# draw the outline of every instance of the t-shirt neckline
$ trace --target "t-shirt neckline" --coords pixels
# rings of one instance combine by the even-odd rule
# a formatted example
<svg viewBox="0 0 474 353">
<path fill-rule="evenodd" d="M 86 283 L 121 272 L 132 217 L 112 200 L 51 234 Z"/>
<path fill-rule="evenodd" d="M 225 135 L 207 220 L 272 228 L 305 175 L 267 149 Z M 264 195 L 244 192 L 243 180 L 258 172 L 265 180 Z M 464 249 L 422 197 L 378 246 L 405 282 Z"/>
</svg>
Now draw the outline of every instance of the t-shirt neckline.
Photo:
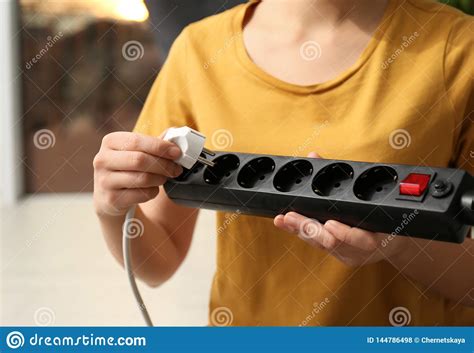
<svg viewBox="0 0 474 353">
<path fill-rule="evenodd" d="M 260 0 L 253 0 L 242 6 L 235 16 L 233 22 L 233 34 L 239 33 L 235 43 L 236 56 L 241 65 L 253 75 L 274 87 L 296 93 L 311 93 L 323 91 L 331 88 L 343 82 L 356 73 L 368 60 L 374 51 L 390 24 L 396 9 L 396 0 L 389 0 L 379 24 L 362 53 L 354 64 L 334 78 L 325 82 L 309 85 L 299 85 L 284 81 L 271 75 L 258 66 L 254 62 L 250 57 L 246 49 L 243 37 L 243 22 L 246 14 L 250 7 L 255 5 Z"/>
</svg>

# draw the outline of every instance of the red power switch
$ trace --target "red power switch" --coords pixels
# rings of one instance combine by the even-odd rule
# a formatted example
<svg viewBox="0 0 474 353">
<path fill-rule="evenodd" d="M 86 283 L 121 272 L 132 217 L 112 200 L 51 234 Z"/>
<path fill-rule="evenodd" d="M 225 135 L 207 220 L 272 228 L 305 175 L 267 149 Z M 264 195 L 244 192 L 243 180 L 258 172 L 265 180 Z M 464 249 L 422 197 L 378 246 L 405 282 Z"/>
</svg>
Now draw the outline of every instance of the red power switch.
<svg viewBox="0 0 474 353">
<path fill-rule="evenodd" d="M 431 175 L 426 174 L 410 173 L 405 179 L 400 182 L 400 186 L 399 190 L 401 195 L 420 196 L 424 193 L 428 186 L 429 182 L 431 178 Z"/>
</svg>

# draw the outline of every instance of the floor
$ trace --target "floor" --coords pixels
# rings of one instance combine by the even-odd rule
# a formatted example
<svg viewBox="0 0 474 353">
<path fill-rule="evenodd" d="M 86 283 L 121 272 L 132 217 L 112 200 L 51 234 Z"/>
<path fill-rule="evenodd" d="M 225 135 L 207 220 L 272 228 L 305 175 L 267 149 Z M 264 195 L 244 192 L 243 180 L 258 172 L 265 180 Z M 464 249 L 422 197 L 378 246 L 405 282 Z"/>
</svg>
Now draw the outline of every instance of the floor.
<svg viewBox="0 0 474 353">
<path fill-rule="evenodd" d="M 59 196 L 37 196 L 23 200 L 16 206 L 1 209 L 1 234 L 0 239 L 1 259 L 0 296 L 1 300 L 0 325 L 97 325 L 131 326 L 144 324 L 134 301 L 124 272 L 108 252 L 100 233 L 99 226 L 92 209 L 92 198 L 90 194 L 63 194 Z M 206 325 L 210 286 L 215 265 L 214 213 L 210 211 L 201 211 L 191 249 L 184 263 L 172 279 L 160 287 L 152 289 L 140 284 L 142 294 L 156 325 Z"/>
</svg>

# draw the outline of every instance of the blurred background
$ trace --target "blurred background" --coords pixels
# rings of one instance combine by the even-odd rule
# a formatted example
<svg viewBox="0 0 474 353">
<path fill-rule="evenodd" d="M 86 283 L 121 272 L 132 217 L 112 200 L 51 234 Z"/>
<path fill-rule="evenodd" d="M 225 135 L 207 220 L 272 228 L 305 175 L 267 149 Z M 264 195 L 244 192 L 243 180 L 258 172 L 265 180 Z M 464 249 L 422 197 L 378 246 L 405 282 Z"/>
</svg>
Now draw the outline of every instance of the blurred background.
<svg viewBox="0 0 474 353">
<path fill-rule="evenodd" d="M 0 44 L 3 52 L 0 57 L 1 139 L 1 230 L 0 325 L 127 325 L 142 324 L 140 314 L 135 306 L 125 275 L 106 250 L 92 207 L 91 194 L 93 183 L 92 159 L 98 150 L 103 136 L 112 131 L 131 130 L 172 43 L 183 27 L 189 23 L 231 8 L 244 0 L 22 0 L 0 0 Z M 163 325 L 205 325 L 207 321 L 207 304 L 214 266 L 215 242 L 214 214 L 205 210 L 200 216 L 196 233 L 188 258 L 175 277 L 158 290 L 144 290 L 144 296 L 157 323 Z M 474 0 L 447 1 L 442 1 L 474 14 Z"/>
<path fill-rule="evenodd" d="M 20 61 L 22 65 L 21 88 L 21 111 L 23 147 L 25 160 L 24 191 L 30 193 L 84 192 L 92 190 L 92 166 L 90 162 L 100 146 L 101 138 L 111 131 L 132 129 L 146 97 L 174 39 L 185 25 L 233 6 L 240 1 L 150 1 L 146 4 L 141 0 L 102 0 L 62 1 L 22 0 L 19 4 L 20 31 L 15 37 L 19 42 Z M 47 145 L 54 142 L 54 146 Z"/>
<path fill-rule="evenodd" d="M 0 42 L 3 54 L 0 59 L 1 97 L 2 170 L 1 179 L 1 229 L 0 325 L 142 325 L 142 320 L 123 271 L 106 249 L 92 206 L 93 171 L 92 161 L 99 148 L 103 136 L 112 131 L 132 129 L 150 88 L 165 59 L 171 44 L 184 26 L 202 18 L 225 10 L 241 2 L 236 0 L 193 1 L 189 0 L 164 1 L 120 0 L 0 0 Z M 210 284 L 214 270 L 215 238 L 214 213 L 201 212 L 191 251 L 185 263 L 173 279 L 157 290 L 144 289 L 143 294 L 157 325 L 206 325 Z"/>
</svg>

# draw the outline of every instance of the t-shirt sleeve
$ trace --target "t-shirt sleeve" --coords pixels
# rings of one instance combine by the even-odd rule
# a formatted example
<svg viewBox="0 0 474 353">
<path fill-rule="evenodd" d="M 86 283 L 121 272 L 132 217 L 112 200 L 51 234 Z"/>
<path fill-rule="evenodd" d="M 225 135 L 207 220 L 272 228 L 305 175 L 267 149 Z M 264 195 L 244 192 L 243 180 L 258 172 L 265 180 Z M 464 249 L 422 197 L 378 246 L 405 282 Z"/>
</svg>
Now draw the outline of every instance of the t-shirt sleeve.
<svg viewBox="0 0 474 353">
<path fill-rule="evenodd" d="M 453 24 L 446 46 L 445 65 L 444 69 L 448 99 L 451 101 L 455 115 L 455 137 L 453 143 L 453 147 L 452 166 L 463 169 L 474 175 L 474 89 L 473 85 L 474 79 L 474 17 L 468 16 L 460 16 Z"/>
<path fill-rule="evenodd" d="M 190 85 L 187 76 L 186 58 L 187 56 L 187 29 L 184 29 L 172 45 L 170 52 L 157 77 L 149 93 L 133 131 L 154 136 L 159 136 L 165 130 L 173 126 L 177 127 L 187 125 L 197 130 L 197 127 L 191 112 L 190 89 Z"/>
</svg>

